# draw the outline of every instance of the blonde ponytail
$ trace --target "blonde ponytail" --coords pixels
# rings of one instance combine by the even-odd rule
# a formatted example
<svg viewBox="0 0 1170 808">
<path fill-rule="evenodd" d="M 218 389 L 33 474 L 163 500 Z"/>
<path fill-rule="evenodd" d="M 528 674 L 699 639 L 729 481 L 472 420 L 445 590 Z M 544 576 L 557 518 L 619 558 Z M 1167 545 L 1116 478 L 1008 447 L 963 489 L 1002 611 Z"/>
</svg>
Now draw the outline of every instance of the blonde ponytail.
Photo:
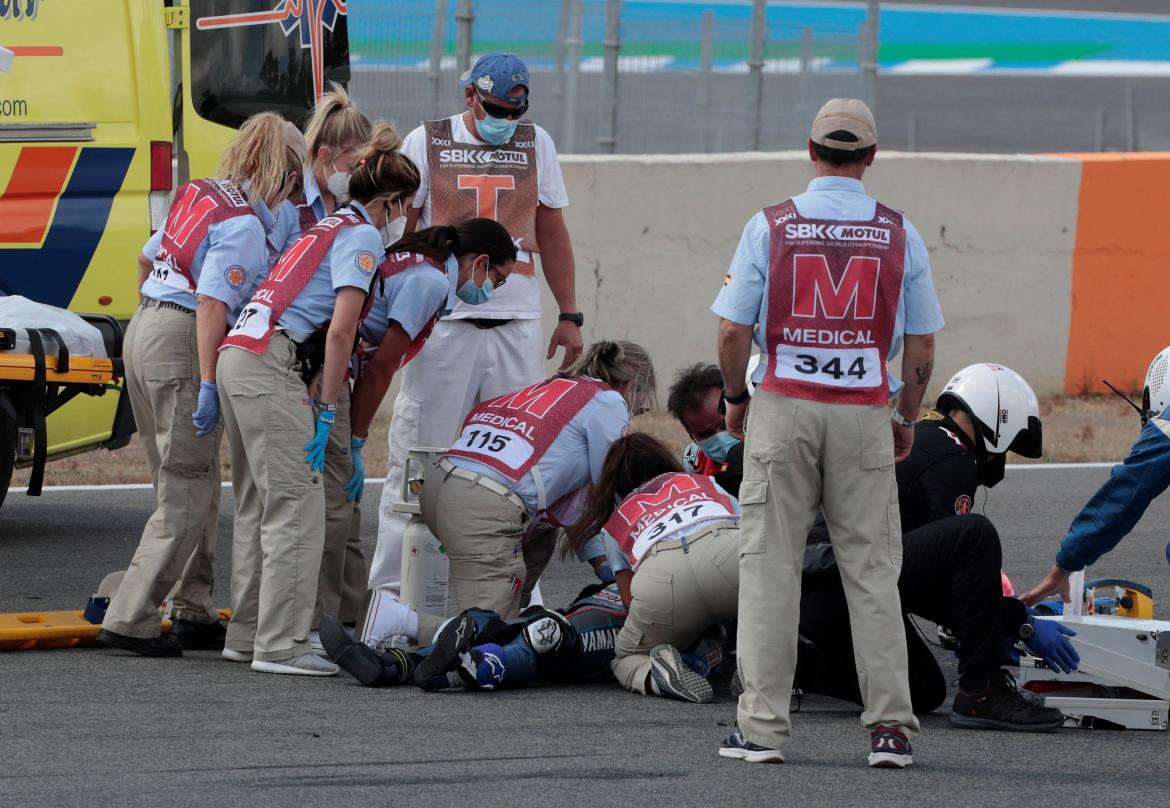
<svg viewBox="0 0 1170 808">
<path fill-rule="evenodd" d="M 320 97 L 305 128 L 305 136 L 307 143 L 306 164 L 313 164 L 321 147 L 329 147 L 336 153 L 353 144 L 366 142 L 370 137 L 372 125 L 369 119 L 359 111 L 341 85 L 331 81 L 329 92 Z"/>
<path fill-rule="evenodd" d="M 627 340 L 613 341 L 602 341 L 589 345 L 572 365 L 559 375 L 567 377 L 586 376 L 598 379 L 615 388 L 626 386 L 624 395 L 632 415 L 655 407 L 657 397 L 655 372 L 650 357 L 642 346 Z"/>
</svg>

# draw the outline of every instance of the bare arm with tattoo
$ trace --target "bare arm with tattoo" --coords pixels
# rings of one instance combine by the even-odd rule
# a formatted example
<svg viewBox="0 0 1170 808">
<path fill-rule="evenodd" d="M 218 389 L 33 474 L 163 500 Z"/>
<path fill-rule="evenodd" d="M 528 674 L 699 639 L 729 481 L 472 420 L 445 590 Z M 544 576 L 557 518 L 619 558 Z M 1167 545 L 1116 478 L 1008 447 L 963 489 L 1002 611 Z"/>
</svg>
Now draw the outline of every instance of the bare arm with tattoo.
<svg viewBox="0 0 1170 808">
<path fill-rule="evenodd" d="M 932 373 L 934 356 L 934 334 L 916 335 L 906 334 L 904 341 L 901 376 L 904 383 L 896 402 L 896 411 L 910 421 L 916 420 Z M 913 441 L 913 428 L 894 425 L 895 451 L 895 459 L 900 460 L 909 454 Z"/>
</svg>

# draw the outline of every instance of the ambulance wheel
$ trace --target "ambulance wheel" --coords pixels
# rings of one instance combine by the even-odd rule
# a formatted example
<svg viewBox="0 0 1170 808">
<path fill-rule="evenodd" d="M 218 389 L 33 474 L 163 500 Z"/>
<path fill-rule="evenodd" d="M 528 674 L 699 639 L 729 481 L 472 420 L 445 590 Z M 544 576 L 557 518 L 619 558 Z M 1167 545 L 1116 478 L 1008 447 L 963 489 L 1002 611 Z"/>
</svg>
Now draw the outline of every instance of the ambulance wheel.
<svg viewBox="0 0 1170 808">
<path fill-rule="evenodd" d="M 8 490 L 15 462 L 17 429 L 15 421 L 2 411 L 0 411 L 0 506 L 2 506 Z"/>
</svg>

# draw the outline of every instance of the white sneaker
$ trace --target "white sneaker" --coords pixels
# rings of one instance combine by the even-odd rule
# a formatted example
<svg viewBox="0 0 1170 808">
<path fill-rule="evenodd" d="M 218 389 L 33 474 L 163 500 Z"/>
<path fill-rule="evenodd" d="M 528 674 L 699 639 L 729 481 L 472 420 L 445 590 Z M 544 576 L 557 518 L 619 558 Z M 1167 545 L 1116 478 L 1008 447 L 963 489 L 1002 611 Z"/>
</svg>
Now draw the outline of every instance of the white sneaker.
<svg viewBox="0 0 1170 808">
<path fill-rule="evenodd" d="M 226 648 L 221 651 L 221 657 L 229 661 L 241 663 L 251 663 L 254 656 L 250 653 L 241 652 Z"/>
<path fill-rule="evenodd" d="M 254 660 L 251 664 L 252 670 L 267 673 L 315 676 L 334 676 L 340 671 L 338 666 L 312 653 L 275 661 L 268 661 Z"/>
<path fill-rule="evenodd" d="M 320 638 L 320 634 L 318 630 L 310 630 L 308 638 L 312 653 L 321 657 L 329 657 Z"/>
</svg>

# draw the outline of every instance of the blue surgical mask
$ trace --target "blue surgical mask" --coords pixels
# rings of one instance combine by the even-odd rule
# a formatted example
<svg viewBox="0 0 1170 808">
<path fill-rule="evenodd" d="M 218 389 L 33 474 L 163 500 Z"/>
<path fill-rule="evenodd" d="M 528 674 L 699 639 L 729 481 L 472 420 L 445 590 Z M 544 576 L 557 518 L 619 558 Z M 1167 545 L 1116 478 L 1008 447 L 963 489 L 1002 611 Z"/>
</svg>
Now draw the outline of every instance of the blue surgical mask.
<svg viewBox="0 0 1170 808">
<path fill-rule="evenodd" d="M 487 143 L 494 145 L 503 145 L 511 140 L 518 125 L 517 121 L 493 117 L 485 114 L 485 119 L 475 121 L 476 128 L 482 139 Z"/>
<path fill-rule="evenodd" d="M 721 431 L 702 441 L 696 441 L 699 448 L 712 460 L 718 463 L 726 462 L 728 452 L 741 442 L 725 431 Z"/>
<path fill-rule="evenodd" d="M 473 266 L 471 277 L 455 291 L 459 299 L 469 305 L 480 305 L 489 301 L 493 296 L 494 286 L 485 268 L 485 276 L 482 286 L 475 286 L 475 270 Z"/>
</svg>

